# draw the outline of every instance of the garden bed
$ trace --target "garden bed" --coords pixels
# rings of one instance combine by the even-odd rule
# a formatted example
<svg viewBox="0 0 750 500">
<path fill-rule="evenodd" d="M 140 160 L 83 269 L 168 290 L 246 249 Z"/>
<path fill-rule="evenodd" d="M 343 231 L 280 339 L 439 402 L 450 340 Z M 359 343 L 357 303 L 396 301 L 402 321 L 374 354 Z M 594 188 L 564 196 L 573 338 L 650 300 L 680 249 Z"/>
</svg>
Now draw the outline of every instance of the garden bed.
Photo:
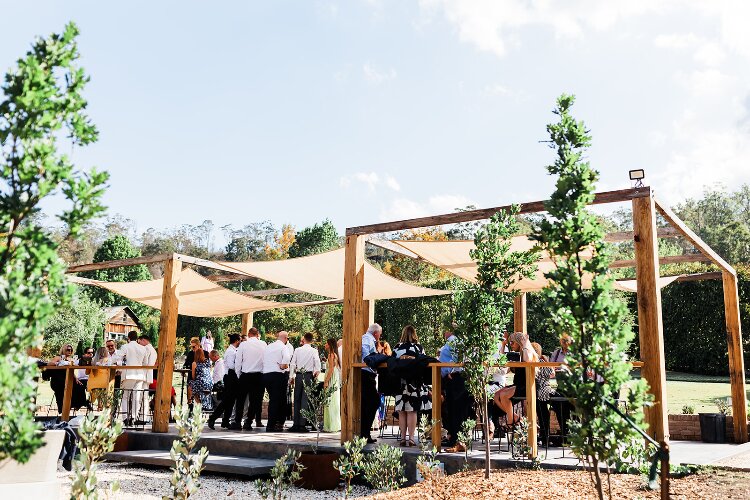
<svg viewBox="0 0 750 500">
<path fill-rule="evenodd" d="M 433 491 L 423 483 L 392 492 L 368 497 L 374 500 L 401 500 L 406 497 L 411 500 L 458 499 L 537 499 L 596 498 L 588 472 L 578 471 L 548 470 L 535 471 L 515 469 L 493 470 L 489 481 L 484 479 L 483 471 L 472 471 L 451 475 L 444 479 L 445 487 Z M 671 499 L 707 499 L 750 498 L 750 473 L 713 470 L 670 480 Z M 645 480 L 637 475 L 613 474 L 611 478 L 613 498 L 659 498 L 659 491 L 651 491 L 645 488 Z"/>
</svg>

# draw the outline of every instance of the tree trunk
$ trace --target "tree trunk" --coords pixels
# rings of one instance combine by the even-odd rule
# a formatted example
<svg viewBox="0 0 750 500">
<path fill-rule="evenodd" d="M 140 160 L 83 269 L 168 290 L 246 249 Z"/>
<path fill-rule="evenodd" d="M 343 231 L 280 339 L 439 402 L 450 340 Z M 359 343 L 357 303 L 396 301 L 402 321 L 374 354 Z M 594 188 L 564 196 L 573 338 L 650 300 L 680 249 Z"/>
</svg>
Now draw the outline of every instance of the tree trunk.
<svg viewBox="0 0 750 500">
<path fill-rule="evenodd" d="M 595 485 L 597 492 L 599 500 L 604 500 L 603 490 L 603 486 L 600 471 L 598 464 L 598 460 L 594 457 L 593 464 L 595 479 Z"/>
<path fill-rule="evenodd" d="M 481 409 L 480 414 L 483 420 L 483 430 L 485 437 L 485 479 L 489 479 L 490 475 L 490 451 L 491 435 L 489 432 L 489 422 L 488 399 L 486 390 L 484 389 L 482 401 L 483 406 Z"/>
</svg>

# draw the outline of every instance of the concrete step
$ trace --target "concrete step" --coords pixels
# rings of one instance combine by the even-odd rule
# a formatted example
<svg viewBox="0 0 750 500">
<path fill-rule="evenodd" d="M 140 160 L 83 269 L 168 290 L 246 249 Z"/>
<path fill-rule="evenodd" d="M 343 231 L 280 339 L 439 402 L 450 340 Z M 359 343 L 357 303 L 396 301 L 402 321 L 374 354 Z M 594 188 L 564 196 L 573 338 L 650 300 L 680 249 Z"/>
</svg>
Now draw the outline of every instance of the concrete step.
<svg viewBox="0 0 750 500">
<path fill-rule="evenodd" d="M 275 463 L 273 459 L 255 458 L 219 455 L 208 455 L 205 466 L 206 471 L 254 477 L 268 474 Z M 112 452 L 104 456 L 107 460 L 137 464 L 171 467 L 174 463 L 168 450 L 144 450 Z"/>
</svg>

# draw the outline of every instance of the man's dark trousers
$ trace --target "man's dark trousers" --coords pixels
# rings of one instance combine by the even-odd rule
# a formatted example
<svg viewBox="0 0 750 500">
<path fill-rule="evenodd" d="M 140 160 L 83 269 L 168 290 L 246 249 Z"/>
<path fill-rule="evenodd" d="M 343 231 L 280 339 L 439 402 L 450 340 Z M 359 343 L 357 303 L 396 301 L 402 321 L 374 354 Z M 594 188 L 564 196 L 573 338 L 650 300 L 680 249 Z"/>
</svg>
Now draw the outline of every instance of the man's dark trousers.
<svg viewBox="0 0 750 500">
<path fill-rule="evenodd" d="M 238 379 L 233 369 L 223 376 L 224 389 L 222 393 L 222 397 L 210 418 L 214 421 L 221 417 L 222 419 L 222 427 L 228 427 L 230 423 L 232 412 L 237 395 L 238 385 Z"/>
<path fill-rule="evenodd" d="M 277 426 L 283 426 L 284 422 L 284 414 L 283 410 L 286 402 L 286 393 L 287 375 L 282 372 L 263 373 L 263 384 L 268 392 L 269 399 L 268 406 L 268 418 L 266 428 L 273 429 Z"/>
<path fill-rule="evenodd" d="M 303 428 L 305 424 L 305 420 L 301 413 L 302 409 L 306 409 L 308 406 L 308 402 L 304 387 L 306 383 L 310 384 L 312 380 L 312 373 L 308 371 L 309 372 L 300 372 L 296 374 L 294 389 L 294 410 L 293 429 L 299 429 Z"/>
<path fill-rule="evenodd" d="M 461 372 L 454 372 L 447 376 L 442 378 L 442 386 L 446 393 L 446 397 L 447 415 L 445 428 L 449 434 L 448 443 L 451 446 L 455 445 L 457 436 L 462 424 L 468 417 L 471 404 L 471 398 L 466 388 L 464 377 Z"/>
<path fill-rule="evenodd" d="M 245 401 L 249 398 L 249 406 L 248 417 L 245 423 L 245 428 L 252 428 L 252 417 L 257 406 L 255 405 L 262 405 L 263 392 L 262 373 L 258 372 L 252 372 L 248 373 L 244 372 L 240 376 L 238 394 L 235 407 L 234 425 L 241 425 L 244 411 Z"/>
<path fill-rule="evenodd" d="M 366 370 L 361 370 L 361 424 L 360 435 L 367 439 L 371 438 L 371 430 L 380 402 L 380 398 L 376 386 L 376 374 Z"/>
</svg>

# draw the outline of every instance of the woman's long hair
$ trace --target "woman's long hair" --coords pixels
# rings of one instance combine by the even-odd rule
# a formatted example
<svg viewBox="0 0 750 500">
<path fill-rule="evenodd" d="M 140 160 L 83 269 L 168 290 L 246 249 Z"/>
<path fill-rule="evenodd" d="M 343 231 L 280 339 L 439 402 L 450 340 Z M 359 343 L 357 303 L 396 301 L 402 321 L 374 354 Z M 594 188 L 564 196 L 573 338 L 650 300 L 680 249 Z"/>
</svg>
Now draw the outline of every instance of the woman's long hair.
<svg viewBox="0 0 750 500">
<path fill-rule="evenodd" d="M 198 364 L 206 362 L 206 357 L 205 352 L 203 349 L 199 348 L 194 351 L 194 361 Z"/>
<path fill-rule="evenodd" d="M 400 343 L 408 342 L 414 344 L 418 344 L 419 342 L 415 327 L 411 325 L 408 325 L 403 328 L 402 333 L 400 339 Z"/>
<path fill-rule="evenodd" d="M 326 341 L 326 346 L 330 356 L 332 353 L 335 357 L 337 366 L 341 369 L 341 360 L 338 355 L 338 347 L 336 339 L 330 338 Z"/>
<path fill-rule="evenodd" d="M 97 364 L 101 362 L 101 361 L 109 358 L 109 352 L 106 347 L 102 346 L 103 347 L 99 347 L 92 361 L 92 364 L 96 365 Z"/>
</svg>

